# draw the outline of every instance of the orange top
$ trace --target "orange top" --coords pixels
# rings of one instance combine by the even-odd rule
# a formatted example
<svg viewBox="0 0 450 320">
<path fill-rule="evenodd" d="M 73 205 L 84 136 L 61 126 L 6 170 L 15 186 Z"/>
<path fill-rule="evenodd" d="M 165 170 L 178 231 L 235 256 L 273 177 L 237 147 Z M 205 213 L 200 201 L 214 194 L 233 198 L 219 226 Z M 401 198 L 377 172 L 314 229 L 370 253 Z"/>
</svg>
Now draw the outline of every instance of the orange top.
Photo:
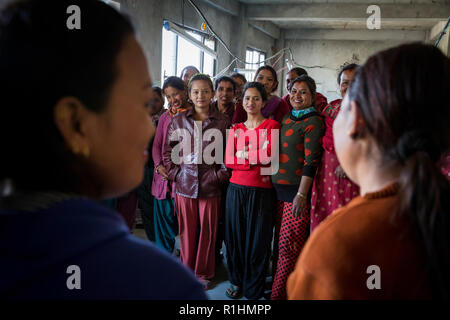
<svg viewBox="0 0 450 320">
<path fill-rule="evenodd" d="M 398 201 L 398 184 L 393 184 L 378 192 L 370 193 L 354 199 L 346 206 L 337 210 L 316 228 L 307 242 L 298 260 L 294 271 L 288 279 L 287 288 L 288 299 L 424 299 L 431 298 L 431 294 L 424 259 L 419 250 L 419 244 L 413 235 L 411 227 L 406 218 L 395 215 Z"/>
</svg>

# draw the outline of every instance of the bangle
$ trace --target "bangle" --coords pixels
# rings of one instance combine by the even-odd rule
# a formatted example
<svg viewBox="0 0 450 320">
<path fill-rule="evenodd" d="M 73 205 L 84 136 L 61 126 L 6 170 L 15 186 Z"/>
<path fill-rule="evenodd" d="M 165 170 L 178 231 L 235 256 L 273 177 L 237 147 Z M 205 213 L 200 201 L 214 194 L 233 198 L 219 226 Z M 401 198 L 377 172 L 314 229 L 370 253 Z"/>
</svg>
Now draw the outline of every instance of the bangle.
<svg viewBox="0 0 450 320">
<path fill-rule="evenodd" d="M 297 191 L 297 196 L 302 197 L 300 198 L 306 199 L 306 195 L 302 193 L 298 192 Z"/>
</svg>

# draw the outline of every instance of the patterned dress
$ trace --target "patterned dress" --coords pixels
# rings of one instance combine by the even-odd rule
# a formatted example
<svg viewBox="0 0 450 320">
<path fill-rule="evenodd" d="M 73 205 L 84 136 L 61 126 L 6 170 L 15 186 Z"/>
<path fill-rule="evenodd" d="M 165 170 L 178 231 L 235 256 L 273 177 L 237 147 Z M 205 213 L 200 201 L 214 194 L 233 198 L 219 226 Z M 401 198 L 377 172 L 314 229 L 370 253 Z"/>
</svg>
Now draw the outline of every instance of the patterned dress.
<svg viewBox="0 0 450 320">
<path fill-rule="evenodd" d="M 450 180 L 450 152 L 446 152 L 442 157 L 439 162 L 439 166 L 441 171 L 448 180 Z"/>
<path fill-rule="evenodd" d="M 309 228 L 310 218 L 308 206 L 302 216 L 296 217 L 292 214 L 293 205 L 292 201 L 297 193 L 303 175 L 313 179 L 322 153 L 321 140 L 325 129 L 322 118 L 316 110 L 298 118 L 290 113 L 283 118 L 280 139 L 279 171 L 272 178 L 277 194 L 277 211 L 275 227 L 274 260 L 276 267 L 272 289 L 271 300 L 278 300 L 286 299 L 286 284 L 289 274 L 293 271 L 298 257 L 309 235 Z"/>
<path fill-rule="evenodd" d="M 324 117 L 326 129 L 322 144 L 324 152 L 313 183 L 311 209 L 311 231 L 336 209 L 346 205 L 350 200 L 359 195 L 359 187 L 349 179 L 345 178 L 340 178 L 335 175 L 335 171 L 339 164 L 335 151 L 334 146 L 332 129 L 334 121 L 340 109 L 342 99 L 338 99 L 333 101 L 326 107 L 322 113 Z"/>
</svg>

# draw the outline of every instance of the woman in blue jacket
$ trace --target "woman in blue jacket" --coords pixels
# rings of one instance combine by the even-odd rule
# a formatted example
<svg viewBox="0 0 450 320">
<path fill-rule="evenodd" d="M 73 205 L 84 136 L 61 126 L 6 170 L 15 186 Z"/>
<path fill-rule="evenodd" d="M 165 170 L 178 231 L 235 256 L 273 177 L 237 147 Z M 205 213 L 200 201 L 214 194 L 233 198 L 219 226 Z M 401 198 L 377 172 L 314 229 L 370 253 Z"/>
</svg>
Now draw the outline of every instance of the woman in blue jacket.
<svg viewBox="0 0 450 320">
<path fill-rule="evenodd" d="M 100 1 L 92 0 L 54 0 L 46 1 L 26 0 L 10 4 L 0 14 L 0 84 L 2 88 L 2 115 L 0 119 L 0 144 L 7 153 L 2 153 L 0 169 L 0 285 L 0 298 L 16 299 L 206 299 L 203 289 L 192 273 L 171 257 L 145 241 L 133 237 L 119 214 L 100 204 L 98 200 L 116 197 L 133 189 L 141 183 L 148 156 L 147 146 L 155 131 L 149 116 L 149 104 L 153 94 L 146 60 L 129 21 L 113 8 Z M 66 9 L 75 3 L 82 11 L 81 30 L 68 30 Z"/>
</svg>

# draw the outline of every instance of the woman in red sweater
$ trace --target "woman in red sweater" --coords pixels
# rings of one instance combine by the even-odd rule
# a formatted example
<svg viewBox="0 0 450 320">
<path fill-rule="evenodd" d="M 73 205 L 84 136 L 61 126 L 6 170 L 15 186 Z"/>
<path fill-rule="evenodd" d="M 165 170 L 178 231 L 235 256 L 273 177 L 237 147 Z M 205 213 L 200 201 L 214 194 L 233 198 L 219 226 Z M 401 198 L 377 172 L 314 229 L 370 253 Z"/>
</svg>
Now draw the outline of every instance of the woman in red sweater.
<svg viewBox="0 0 450 320">
<path fill-rule="evenodd" d="M 225 221 L 225 239 L 227 254 L 227 264 L 231 285 L 226 292 L 227 296 L 233 299 L 239 298 L 243 294 L 249 299 L 259 299 L 264 293 L 265 278 L 270 256 L 273 225 L 273 215 L 275 211 L 276 199 L 269 174 L 272 156 L 277 157 L 277 152 L 272 151 L 272 140 L 277 144 L 280 125 L 277 121 L 263 118 L 261 111 L 267 100 L 266 92 L 260 83 L 252 82 L 245 85 L 244 92 L 243 105 L 248 117 L 244 123 L 237 124 L 230 130 L 226 149 L 225 162 L 227 167 L 233 169 L 227 194 Z"/>
</svg>

